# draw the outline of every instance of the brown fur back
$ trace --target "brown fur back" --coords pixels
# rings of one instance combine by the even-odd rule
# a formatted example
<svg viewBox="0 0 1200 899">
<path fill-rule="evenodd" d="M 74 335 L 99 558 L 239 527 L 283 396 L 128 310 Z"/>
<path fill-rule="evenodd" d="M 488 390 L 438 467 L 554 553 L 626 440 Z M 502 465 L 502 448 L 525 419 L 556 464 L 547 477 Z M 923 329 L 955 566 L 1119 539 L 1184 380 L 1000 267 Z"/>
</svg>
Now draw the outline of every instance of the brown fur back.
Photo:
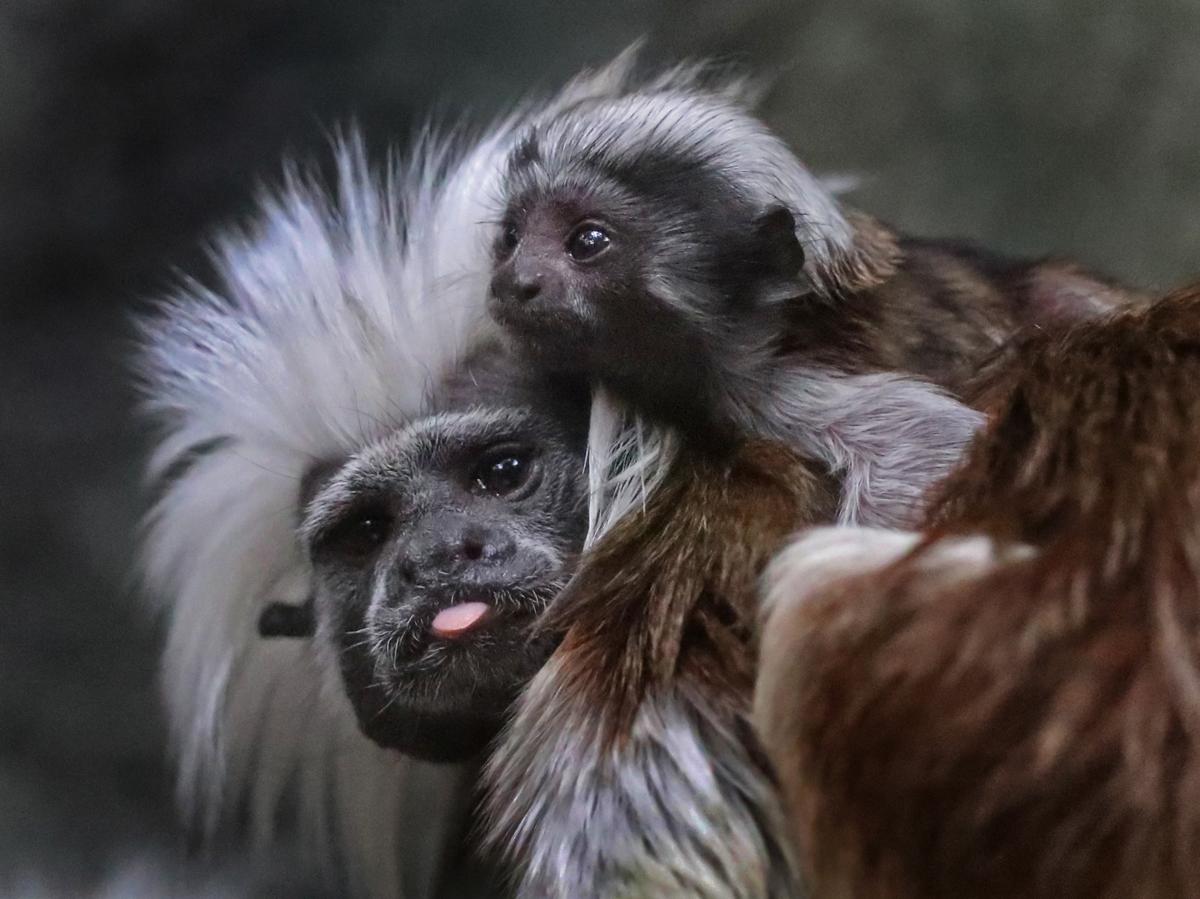
<svg viewBox="0 0 1200 899">
<path fill-rule="evenodd" d="M 817 897 L 1200 897 L 1200 288 L 1106 323 L 1084 324 L 1063 336 L 1039 335 L 1017 345 L 982 393 L 996 401 L 993 424 L 975 444 L 963 469 L 950 480 L 932 516 L 933 535 L 923 547 L 881 572 L 839 581 L 773 616 L 772 695 L 759 698 L 771 719 L 769 748 L 779 770 Z M 998 555 L 962 575 L 934 563 L 959 534 L 988 534 Z"/>
<path fill-rule="evenodd" d="M 1067 261 L 1051 259 L 1033 261 L 1009 259 L 961 241 L 900 237 L 869 216 L 851 214 L 863 255 L 875 261 L 867 276 L 846 279 L 834 302 L 822 304 L 809 298 L 791 309 L 783 352 L 801 355 L 808 361 L 850 371 L 869 369 L 915 373 L 959 395 L 971 386 L 982 363 L 998 352 L 1012 335 L 1092 319 L 1116 309 L 1145 302 L 1142 296 Z"/>
</svg>

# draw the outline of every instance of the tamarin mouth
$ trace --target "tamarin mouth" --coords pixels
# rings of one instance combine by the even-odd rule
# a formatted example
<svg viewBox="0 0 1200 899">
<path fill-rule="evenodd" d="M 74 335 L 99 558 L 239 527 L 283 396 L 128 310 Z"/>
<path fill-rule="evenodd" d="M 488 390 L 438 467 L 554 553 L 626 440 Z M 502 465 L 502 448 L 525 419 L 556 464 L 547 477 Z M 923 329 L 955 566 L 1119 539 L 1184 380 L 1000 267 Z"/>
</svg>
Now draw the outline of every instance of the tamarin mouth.
<svg viewBox="0 0 1200 899">
<path fill-rule="evenodd" d="M 457 638 L 469 632 L 495 612 L 490 604 L 478 601 L 470 601 L 453 605 L 443 609 L 437 614 L 431 623 L 431 631 L 437 637 L 451 639 Z"/>
</svg>

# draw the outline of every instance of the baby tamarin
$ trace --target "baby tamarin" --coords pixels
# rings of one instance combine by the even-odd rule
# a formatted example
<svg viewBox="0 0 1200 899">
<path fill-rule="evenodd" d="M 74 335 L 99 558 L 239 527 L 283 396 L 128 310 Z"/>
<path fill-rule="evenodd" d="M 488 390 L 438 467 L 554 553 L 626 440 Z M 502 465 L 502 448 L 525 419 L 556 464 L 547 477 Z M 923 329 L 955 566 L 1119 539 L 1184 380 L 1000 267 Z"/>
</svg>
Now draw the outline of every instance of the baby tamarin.
<svg viewBox="0 0 1200 899">
<path fill-rule="evenodd" d="M 614 74 L 611 89 L 556 109 L 527 127 L 510 158 L 488 308 L 521 349 L 544 368 L 586 374 L 629 406 L 696 439 L 711 441 L 752 434 L 781 440 L 822 461 L 845 480 L 842 516 L 847 521 L 900 524 L 926 486 L 950 469 L 979 419 L 927 384 L 957 392 L 979 363 L 1016 329 L 1090 314 L 1126 300 L 1126 294 L 1069 263 L 1012 261 L 964 244 L 902 237 L 867 216 L 845 210 L 780 141 L 749 113 L 737 83 L 719 82 L 699 67 L 685 67 L 640 82 L 623 69 Z M 926 422 L 937 419 L 941 434 L 922 433 Z M 901 380 L 900 373 L 919 375 L 928 383 Z"/>
<path fill-rule="evenodd" d="M 1017 342 L 985 387 L 992 422 L 941 492 L 922 535 L 826 528 L 801 538 L 771 565 L 755 721 L 778 771 L 814 895 L 898 899 L 941 897 L 1200 897 L 1200 284 L 1140 311 Z"/>
<path fill-rule="evenodd" d="M 602 388 L 593 410 L 593 422 L 613 422 L 608 393 L 683 437 L 659 457 L 648 469 L 651 487 L 642 510 L 602 535 L 548 618 L 567 637 L 528 691 L 489 771 L 498 832 L 521 852 L 527 892 L 540 895 L 688 894 L 706 896 L 784 896 L 799 890 L 770 781 L 747 722 L 756 576 L 788 530 L 829 519 L 894 524 L 915 520 L 925 489 L 952 468 L 982 418 L 939 388 L 959 389 L 972 368 L 1018 326 L 1092 312 L 1121 294 L 1069 265 L 1010 263 L 958 245 L 903 240 L 864 216 L 846 213 L 778 140 L 749 114 L 735 86 L 706 84 L 702 68 L 683 68 L 640 84 L 619 66 L 608 86 L 533 121 L 511 155 L 489 307 L 519 348 L 543 369 L 586 375 Z M 611 450 L 612 429 L 593 427 L 592 458 L 642 470 L 637 439 Z M 770 478 L 806 484 L 805 490 L 785 489 Z M 748 437 L 788 444 L 766 449 Z"/>
</svg>

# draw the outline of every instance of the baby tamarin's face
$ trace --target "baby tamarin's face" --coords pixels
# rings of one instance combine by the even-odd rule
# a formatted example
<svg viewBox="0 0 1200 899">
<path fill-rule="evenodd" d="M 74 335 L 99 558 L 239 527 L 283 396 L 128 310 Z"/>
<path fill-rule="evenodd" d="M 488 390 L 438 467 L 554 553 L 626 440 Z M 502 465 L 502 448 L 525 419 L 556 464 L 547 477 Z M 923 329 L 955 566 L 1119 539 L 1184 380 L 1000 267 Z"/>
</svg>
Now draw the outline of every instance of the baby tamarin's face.
<svg viewBox="0 0 1200 899">
<path fill-rule="evenodd" d="M 545 368 L 586 373 L 651 411 L 664 411 L 677 418 L 703 411 L 679 406 L 707 401 L 706 388 L 719 377 L 726 354 L 745 352 L 747 346 L 764 345 L 778 330 L 773 318 L 779 305 L 769 298 L 801 292 L 803 256 L 792 215 L 780 205 L 762 207 L 743 196 L 726 174 L 688 159 L 652 153 L 612 158 L 545 150 L 536 130 L 515 151 L 510 165 L 506 208 L 495 250 L 489 310 L 521 350 Z"/>
<path fill-rule="evenodd" d="M 511 386 L 491 397 L 484 385 L 491 373 L 475 370 L 460 379 L 470 405 L 429 416 L 370 445 L 347 460 L 314 475 L 302 528 L 315 573 L 318 640 L 335 653 L 345 688 L 365 733 L 379 744 L 419 757 L 448 762 L 471 755 L 496 733 L 512 700 L 553 649 L 549 637 L 530 638 L 530 624 L 567 580 L 583 541 L 585 517 L 582 459 L 585 407 L 533 395 Z"/>
</svg>

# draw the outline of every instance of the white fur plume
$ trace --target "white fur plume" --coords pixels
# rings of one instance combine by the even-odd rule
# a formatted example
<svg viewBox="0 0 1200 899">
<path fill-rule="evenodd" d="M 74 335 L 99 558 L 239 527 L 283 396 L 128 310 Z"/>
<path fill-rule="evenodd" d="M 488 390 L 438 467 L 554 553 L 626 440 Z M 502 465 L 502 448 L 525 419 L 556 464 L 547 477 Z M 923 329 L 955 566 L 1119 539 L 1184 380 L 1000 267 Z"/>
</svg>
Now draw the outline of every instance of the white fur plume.
<svg viewBox="0 0 1200 899">
<path fill-rule="evenodd" d="M 423 411 L 429 389 L 486 327 L 481 309 L 486 293 L 492 199 L 510 130 L 503 124 L 461 156 L 451 141 L 425 138 L 410 164 L 373 174 L 357 137 L 338 145 L 336 189 L 331 195 L 313 180 L 291 170 L 281 193 L 263 199 L 257 220 L 248 231 L 221 236 L 215 249 L 216 287 L 189 282 L 143 328 L 146 341 L 141 363 L 148 407 L 164 427 L 149 467 L 162 492 L 147 521 L 145 565 L 148 582 L 166 611 L 169 626 L 162 678 L 178 764 L 178 801 L 207 833 L 238 807 L 247 807 L 255 835 L 269 839 L 283 796 L 295 797 L 298 822 L 311 847 L 330 862 L 335 854 L 355 890 L 380 896 L 419 895 L 427 889 L 445 819 L 425 801 L 404 820 L 405 782 L 435 780 L 451 788 L 456 771 L 428 766 L 414 776 L 415 763 L 377 748 L 361 735 L 334 671 L 323 668 L 308 640 L 261 640 L 255 626 L 265 603 L 305 601 L 310 572 L 295 534 L 300 480 L 315 461 L 340 457 Z M 399 854 L 424 860 L 425 867 L 399 869 Z"/>
<path fill-rule="evenodd" d="M 659 427 L 633 412 L 602 388 L 596 388 L 593 393 L 589 426 L 586 466 L 589 490 L 589 523 L 587 539 L 588 546 L 626 515 L 639 510 L 664 477 L 678 450 L 678 437 L 671 430 Z"/>
</svg>

